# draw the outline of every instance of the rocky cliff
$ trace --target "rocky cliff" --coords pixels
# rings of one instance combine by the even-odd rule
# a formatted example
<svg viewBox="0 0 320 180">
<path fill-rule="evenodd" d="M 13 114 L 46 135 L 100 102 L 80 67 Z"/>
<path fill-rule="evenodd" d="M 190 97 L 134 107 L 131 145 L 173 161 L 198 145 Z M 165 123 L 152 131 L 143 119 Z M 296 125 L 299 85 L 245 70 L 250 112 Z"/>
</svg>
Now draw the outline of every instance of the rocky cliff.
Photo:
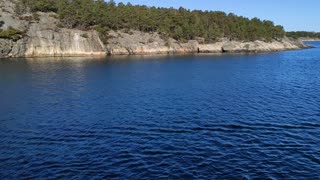
<svg viewBox="0 0 320 180">
<path fill-rule="evenodd" d="M 259 52 L 268 52 L 299 49 L 308 47 L 302 41 L 289 39 L 290 38 L 284 38 L 280 40 L 274 40 L 271 42 L 258 41 L 249 42 L 231 41 L 227 39 L 221 39 L 219 42 L 207 44 L 200 38 L 197 40 L 191 40 L 187 42 L 183 43 L 177 41 L 171 38 L 165 40 L 157 33 L 145 33 L 137 31 L 124 32 L 118 31 L 117 32 L 111 31 L 109 33 L 109 37 L 108 42 L 106 47 L 108 54 L 115 55 L 142 54 L 185 53 L 233 53 L 250 52 L 254 53 Z"/>
<path fill-rule="evenodd" d="M 25 14 L 19 15 L 15 13 L 15 1 L 0 0 L 0 21 L 4 22 L 1 29 L 6 30 L 10 27 L 25 32 L 22 38 L 16 41 L 9 39 L 0 38 L 0 57 L 28 57 L 51 56 L 75 56 L 98 55 L 106 55 L 105 47 L 99 37 L 98 33 L 94 31 L 83 31 L 72 29 L 59 28 L 59 22 L 56 17 L 56 14 L 52 13 Z"/>
<path fill-rule="evenodd" d="M 204 53 L 247 52 L 266 52 L 297 49 L 308 47 L 300 41 L 286 38 L 279 40 L 274 40 L 268 43 L 261 41 L 248 42 L 230 41 L 222 38 L 220 42 L 205 44 L 203 39 L 192 40 L 185 42 L 179 42 L 171 38 L 165 38 L 157 33 L 147 33 L 136 31 L 110 31 L 104 44 L 101 40 L 98 33 L 94 30 L 88 31 L 84 31 L 73 29 L 67 29 L 59 26 L 59 21 L 56 14 L 52 13 L 42 13 L 30 14 L 26 13 L 18 15 L 15 10 L 15 0 L 0 0 L 0 22 L 3 22 L 0 28 L 5 31 L 11 27 L 25 33 L 19 40 L 13 40 L 9 38 L 0 38 L 0 57 L 28 57 L 51 56 L 103 56 L 107 55 L 154 54 L 191 53 Z"/>
</svg>

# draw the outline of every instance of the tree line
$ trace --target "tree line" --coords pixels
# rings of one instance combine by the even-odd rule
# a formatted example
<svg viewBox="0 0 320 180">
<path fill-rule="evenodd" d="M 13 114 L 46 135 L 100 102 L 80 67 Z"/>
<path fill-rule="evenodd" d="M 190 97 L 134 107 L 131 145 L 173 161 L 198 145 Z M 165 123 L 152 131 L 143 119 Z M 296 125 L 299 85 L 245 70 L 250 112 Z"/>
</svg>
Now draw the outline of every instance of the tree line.
<svg viewBox="0 0 320 180">
<path fill-rule="evenodd" d="M 117 4 L 113 1 L 95 0 L 19 0 L 19 5 L 17 6 L 20 11 L 28 9 L 29 11 L 36 12 L 40 11 L 45 12 L 56 12 L 61 20 L 61 25 L 68 28 L 76 28 L 85 30 L 94 28 L 101 32 L 106 32 L 109 30 L 132 29 L 147 32 L 157 32 L 164 36 L 171 37 L 180 40 L 191 40 L 201 36 L 208 42 L 216 41 L 221 38 L 228 38 L 232 40 L 242 40 L 246 41 L 259 40 L 269 41 L 280 38 L 285 37 L 285 32 L 283 27 L 275 24 L 271 21 L 255 18 L 251 19 L 236 15 L 231 13 L 227 14 L 223 12 L 215 11 L 205 11 L 195 10 L 191 11 L 181 7 L 180 9 L 168 8 L 149 7 L 140 5 L 125 4 L 121 3 Z"/>
<path fill-rule="evenodd" d="M 320 39 L 320 32 L 315 32 L 299 31 L 294 31 L 290 32 L 287 32 L 286 34 L 288 37 L 297 38 L 295 39 L 303 37 L 304 38 L 311 38 Z"/>
</svg>

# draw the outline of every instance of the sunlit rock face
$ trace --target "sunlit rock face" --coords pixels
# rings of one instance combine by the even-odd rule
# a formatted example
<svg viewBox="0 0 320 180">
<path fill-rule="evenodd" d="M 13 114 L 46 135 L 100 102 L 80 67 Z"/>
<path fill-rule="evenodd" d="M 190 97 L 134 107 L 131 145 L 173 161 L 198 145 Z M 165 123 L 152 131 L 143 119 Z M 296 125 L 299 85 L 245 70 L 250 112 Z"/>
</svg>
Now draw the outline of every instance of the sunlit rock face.
<svg viewBox="0 0 320 180">
<path fill-rule="evenodd" d="M 107 48 L 108 54 L 115 55 L 128 55 L 133 54 L 137 55 L 144 54 L 160 54 L 183 53 L 221 53 L 256 52 L 267 52 L 298 49 L 307 47 L 303 42 L 286 38 L 279 40 L 274 40 L 270 42 L 258 41 L 247 42 L 237 41 L 231 41 L 227 39 L 222 39 L 218 42 L 207 44 L 201 43 L 195 40 L 190 40 L 186 42 L 179 42 L 171 38 L 165 40 L 157 33 L 145 33 L 133 30 L 129 32 L 117 31 L 118 32 L 110 31 L 109 36 Z"/>
<path fill-rule="evenodd" d="M 40 17 L 39 23 L 34 23 L 29 26 L 25 40 L 25 49 L 24 56 L 28 57 L 49 56 L 76 56 L 99 55 L 104 55 L 106 54 L 104 45 L 100 39 L 98 33 L 94 31 L 83 31 L 72 29 L 58 28 L 57 25 L 58 21 L 54 18 L 52 14 L 44 13 L 39 13 Z"/>
<path fill-rule="evenodd" d="M 29 38 L 26 41 L 26 50 L 24 55 L 28 57 L 39 56 L 70 56 L 101 55 L 105 55 L 105 48 L 99 37 L 98 33 L 94 31 L 85 31 L 65 29 L 46 29 L 42 27 L 38 24 L 33 24 L 30 28 L 27 34 Z"/>
<path fill-rule="evenodd" d="M 1 13 L 0 21 L 4 21 L 1 29 L 6 30 L 10 27 L 17 29 L 26 33 L 23 38 L 14 42 L 11 40 L 5 39 L 1 39 L 0 44 L 0 57 L 28 57 L 51 56 L 102 56 L 106 55 L 105 47 L 99 37 L 99 34 L 95 31 L 84 31 L 73 29 L 67 29 L 58 27 L 59 22 L 55 13 L 43 13 L 39 12 L 37 13 L 38 17 L 34 19 L 33 15 L 26 13 L 18 15 L 15 10 L 15 1 L 4 0 L 0 0 L 0 4 L 2 8 L 0 8 L 0 15 Z"/>
<path fill-rule="evenodd" d="M 280 40 L 274 40 L 270 42 L 258 41 L 249 42 L 245 42 L 231 41 L 222 43 L 222 44 L 221 48 L 223 52 L 269 52 L 287 50 L 292 50 L 297 49 L 304 48 L 308 47 L 302 42 L 297 40 L 291 40 L 287 38 L 284 38 Z"/>
<path fill-rule="evenodd" d="M 62 29 L 58 31 L 60 32 L 55 32 L 50 30 L 38 31 L 32 37 L 27 40 L 26 45 L 26 50 L 24 54 L 26 57 L 41 56 L 67 56 L 80 55 L 78 56 L 85 55 L 105 55 L 104 46 L 100 40 L 98 35 L 94 32 L 85 32 L 74 30 Z M 82 33 L 86 33 L 87 37 L 86 38 L 81 36 Z"/>
</svg>

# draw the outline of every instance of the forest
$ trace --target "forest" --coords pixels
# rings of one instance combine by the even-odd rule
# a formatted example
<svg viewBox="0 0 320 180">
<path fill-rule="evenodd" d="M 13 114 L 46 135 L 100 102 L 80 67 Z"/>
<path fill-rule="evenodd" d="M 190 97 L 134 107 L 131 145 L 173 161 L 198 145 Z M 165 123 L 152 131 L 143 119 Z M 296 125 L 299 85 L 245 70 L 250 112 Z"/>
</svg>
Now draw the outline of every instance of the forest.
<svg viewBox="0 0 320 180">
<path fill-rule="evenodd" d="M 288 32 L 287 31 L 286 36 L 294 38 L 301 38 L 299 37 L 307 38 L 311 38 L 320 39 L 320 32 L 314 32 L 300 31 L 296 31 L 294 32 Z"/>
<path fill-rule="evenodd" d="M 39 11 L 44 12 L 56 12 L 61 22 L 61 27 L 83 29 L 81 30 L 95 29 L 102 33 L 112 30 L 118 30 L 123 29 L 128 30 L 132 29 L 147 32 L 157 32 L 164 36 L 173 38 L 179 40 L 191 40 L 201 36 L 208 42 L 213 42 L 223 38 L 228 38 L 232 40 L 240 40 L 247 41 L 258 40 L 269 41 L 281 38 L 285 36 L 285 32 L 283 27 L 275 24 L 271 21 L 255 18 L 251 19 L 233 14 L 227 14 L 223 12 L 213 11 L 188 10 L 182 7 L 178 9 L 170 8 L 161 8 L 119 3 L 118 5 L 114 1 L 94 0 L 18 0 L 19 2 L 16 9 L 19 14 L 25 11 L 30 11 L 35 13 Z"/>
</svg>

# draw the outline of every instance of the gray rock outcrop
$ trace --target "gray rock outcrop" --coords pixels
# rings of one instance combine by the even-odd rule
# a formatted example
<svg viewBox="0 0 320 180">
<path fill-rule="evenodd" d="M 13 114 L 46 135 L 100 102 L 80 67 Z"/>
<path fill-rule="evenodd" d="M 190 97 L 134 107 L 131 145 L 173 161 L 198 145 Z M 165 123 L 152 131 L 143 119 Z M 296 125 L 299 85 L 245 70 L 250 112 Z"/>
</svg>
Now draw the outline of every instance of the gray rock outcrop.
<svg viewBox="0 0 320 180">
<path fill-rule="evenodd" d="M 3 21 L 4 23 L 1 29 L 6 30 L 11 27 L 19 30 L 25 32 L 24 37 L 16 42 L 6 39 L 1 39 L 0 44 L 0 57 L 28 57 L 51 56 L 77 56 L 100 55 L 104 56 L 106 54 L 105 47 L 96 31 L 83 31 L 74 29 L 58 28 L 59 21 L 56 18 L 56 14 L 52 13 L 44 13 L 38 12 L 36 20 L 29 14 L 17 15 L 14 9 L 14 1 L 0 0 L 0 4 L 2 8 L 0 8 L 0 15 L 1 13 L 0 21 Z"/>
<path fill-rule="evenodd" d="M 165 40 L 157 33 L 145 33 L 133 30 L 129 32 L 117 31 L 118 32 L 110 31 L 109 36 L 107 48 L 108 54 L 113 55 L 129 55 L 133 54 L 137 55 L 144 54 L 155 54 L 188 53 L 237 53 L 248 52 L 252 53 L 261 52 L 269 52 L 287 50 L 292 50 L 296 49 L 307 48 L 308 46 L 304 45 L 302 41 L 294 40 L 288 38 L 284 38 L 280 40 L 274 40 L 271 42 L 258 41 L 250 42 L 230 41 L 226 39 L 222 39 L 221 41 L 215 43 L 207 44 L 201 44 L 196 40 L 191 40 L 185 43 L 181 43 L 173 39 L 169 38 Z"/>
<path fill-rule="evenodd" d="M 57 20 L 51 16 L 47 13 L 38 13 L 40 16 L 40 20 L 38 23 L 34 23 L 30 25 L 26 34 L 27 38 L 25 39 L 26 45 L 26 50 L 23 55 L 27 57 L 42 56 L 82 56 L 89 55 L 105 55 L 105 48 L 102 42 L 99 37 L 98 33 L 94 31 L 82 31 L 74 29 L 57 28 Z"/>
</svg>

